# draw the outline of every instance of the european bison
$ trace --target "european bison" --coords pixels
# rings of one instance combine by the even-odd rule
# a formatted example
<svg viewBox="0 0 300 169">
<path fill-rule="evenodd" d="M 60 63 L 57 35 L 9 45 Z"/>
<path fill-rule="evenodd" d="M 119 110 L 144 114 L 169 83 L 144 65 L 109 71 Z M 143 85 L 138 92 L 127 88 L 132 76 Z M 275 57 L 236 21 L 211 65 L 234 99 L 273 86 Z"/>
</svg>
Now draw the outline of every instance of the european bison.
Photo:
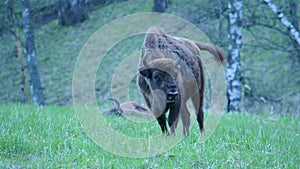
<svg viewBox="0 0 300 169">
<path fill-rule="evenodd" d="M 143 106 L 136 102 L 132 101 L 127 101 L 123 103 L 121 103 L 116 99 L 112 98 L 108 100 L 114 101 L 113 102 L 115 106 L 116 107 L 102 112 L 101 113 L 105 115 L 113 115 L 111 114 L 123 116 L 124 115 L 131 115 L 145 117 L 150 118 L 154 118 L 153 114 L 149 111 L 147 107 Z"/>
<path fill-rule="evenodd" d="M 160 126 L 163 133 L 169 135 L 166 123 L 166 112 L 169 111 L 168 122 L 171 132 L 171 134 L 175 134 L 175 128 L 177 127 L 179 114 L 181 118 L 183 126 L 183 134 L 186 135 L 189 133 L 190 119 L 190 114 L 186 104 L 187 100 L 191 98 L 194 107 L 197 114 L 197 119 L 200 131 L 203 132 L 204 128 L 203 120 L 204 121 L 203 103 L 204 91 L 204 74 L 203 65 L 200 58 L 200 50 L 205 50 L 211 53 L 220 63 L 224 61 L 224 57 L 221 51 L 212 45 L 195 42 L 184 38 L 172 37 L 166 34 L 162 28 L 156 27 L 150 27 L 146 33 L 143 45 L 142 46 L 142 53 L 139 61 L 138 68 L 139 72 L 137 76 L 137 83 L 147 105 L 156 118 Z"/>
</svg>

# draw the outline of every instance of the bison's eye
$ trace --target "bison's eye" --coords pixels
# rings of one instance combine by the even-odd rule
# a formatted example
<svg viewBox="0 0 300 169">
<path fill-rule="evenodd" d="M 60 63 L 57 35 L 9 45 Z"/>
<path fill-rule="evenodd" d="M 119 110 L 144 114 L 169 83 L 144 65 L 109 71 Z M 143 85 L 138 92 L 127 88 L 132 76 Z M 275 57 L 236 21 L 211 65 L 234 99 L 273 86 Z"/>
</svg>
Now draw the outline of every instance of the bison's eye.
<svg viewBox="0 0 300 169">
<path fill-rule="evenodd" d="M 157 81 L 158 83 L 160 81 L 160 77 L 157 73 L 153 73 L 153 77 L 152 75 L 153 80 Z"/>
</svg>

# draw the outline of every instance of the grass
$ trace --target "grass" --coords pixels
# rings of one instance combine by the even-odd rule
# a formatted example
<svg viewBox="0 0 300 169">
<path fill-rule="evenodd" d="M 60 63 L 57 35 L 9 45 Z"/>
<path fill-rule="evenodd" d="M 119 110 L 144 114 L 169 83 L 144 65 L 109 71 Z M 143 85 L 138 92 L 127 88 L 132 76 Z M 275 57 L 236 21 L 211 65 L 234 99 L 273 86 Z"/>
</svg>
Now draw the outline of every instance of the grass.
<svg viewBox="0 0 300 169">
<path fill-rule="evenodd" d="M 218 127 L 211 137 L 203 143 L 197 142 L 199 136 L 197 127 L 194 126 L 189 136 L 184 139 L 172 149 L 160 155 L 148 158 L 128 158 L 112 154 L 104 150 L 92 141 L 81 127 L 72 107 L 58 107 L 52 106 L 40 107 L 18 104 L 10 104 L 8 105 L 0 105 L 0 168 L 299 168 L 300 160 L 300 149 L 299 145 L 300 135 L 300 128 L 299 117 L 284 115 L 244 114 L 224 114 Z M 144 131 L 150 126 L 150 131 L 154 133 L 160 133 L 159 126 L 154 122 L 142 125 L 133 123 L 119 116 L 109 116 L 104 119 L 110 124 L 124 134 L 139 138 Z M 172 140 L 172 138 L 162 138 L 166 141 Z"/>
</svg>

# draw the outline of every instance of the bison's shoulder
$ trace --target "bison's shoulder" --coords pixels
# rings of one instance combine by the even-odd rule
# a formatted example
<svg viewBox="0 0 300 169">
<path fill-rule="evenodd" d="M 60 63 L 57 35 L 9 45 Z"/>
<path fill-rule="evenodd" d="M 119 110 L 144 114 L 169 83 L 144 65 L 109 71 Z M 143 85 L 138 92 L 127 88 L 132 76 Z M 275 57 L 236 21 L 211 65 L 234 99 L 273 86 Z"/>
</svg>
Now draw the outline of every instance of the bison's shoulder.
<svg viewBox="0 0 300 169">
<path fill-rule="evenodd" d="M 181 41 L 188 49 L 189 47 L 189 50 L 195 54 L 200 54 L 200 51 L 196 44 L 192 41 L 188 39 L 179 37 L 174 37 L 174 39 L 178 40 L 176 41 Z"/>
<path fill-rule="evenodd" d="M 147 31 L 146 34 L 158 34 L 165 35 L 166 34 L 164 30 L 162 28 L 155 26 L 150 27 Z"/>
</svg>

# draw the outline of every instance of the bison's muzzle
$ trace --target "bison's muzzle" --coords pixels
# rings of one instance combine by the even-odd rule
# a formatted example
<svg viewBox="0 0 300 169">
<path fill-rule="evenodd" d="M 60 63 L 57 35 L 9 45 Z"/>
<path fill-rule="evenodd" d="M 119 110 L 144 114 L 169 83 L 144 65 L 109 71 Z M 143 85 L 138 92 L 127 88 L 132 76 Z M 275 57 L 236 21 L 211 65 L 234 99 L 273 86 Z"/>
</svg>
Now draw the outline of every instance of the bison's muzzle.
<svg viewBox="0 0 300 169">
<path fill-rule="evenodd" d="M 166 91 L 166 95 L 167 103 L 174 103 L 179 97 L 179 92 L 177 88 L 171 88 Z"/>
</svg>

